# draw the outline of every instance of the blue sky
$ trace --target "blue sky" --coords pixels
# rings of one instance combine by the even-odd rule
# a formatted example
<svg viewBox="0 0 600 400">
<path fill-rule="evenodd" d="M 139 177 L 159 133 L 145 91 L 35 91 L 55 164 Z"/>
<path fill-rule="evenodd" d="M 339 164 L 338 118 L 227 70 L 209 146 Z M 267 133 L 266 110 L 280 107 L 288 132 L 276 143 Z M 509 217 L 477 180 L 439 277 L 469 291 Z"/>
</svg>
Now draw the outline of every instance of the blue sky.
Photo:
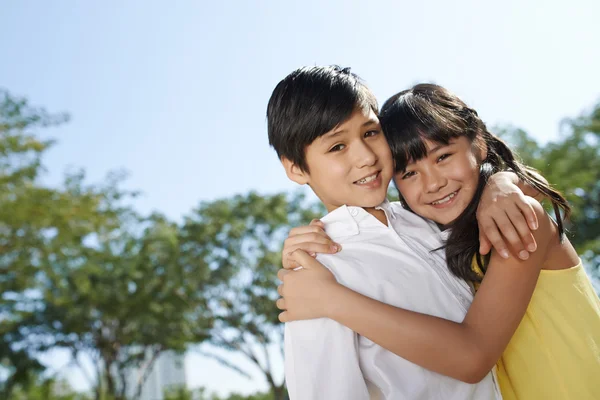
<svg viewBox="0 0 600 400">
<path fill-rule="evenodd" d="M 49 184 L 59 182 L 66 167 L 83 167 L 92 183 L 100 181 L 108 171 L 121 168 L 131 172 L 126 187 L 143 191 L 144 195 L 135 205 L 142 211 L 158 210 L 177 220 L 202 200 L 210 200 L 252 190 L 269 193 L 296 188 L 287 179 L 266 139 L 265 109 L 271 91 L 279 80 L 299 66 L 321 64 L 349 66 L 366 80 L 380 101 L 418 81 L 432 81 L 448 87 L 474 107 L 489 125 L 509 123 L 523 128 L 541 142 L 557 138 L 560 119 L 577 115 L 600 99 L 599 3 L 594 0 L 507 2 L 452 1 L 407 2 L 399 1 L 318 1 L 288 2 L 266 1 L 226 2 L 192 1 L 162 2 L 156 1 L 48 2 L 24 0 L 0 3 L 0 85 L 52 111 L 68 111 L 73 117 L 68 125 L 42 132 L 59 140 L 44 160 L 49 172 L 44 178 Z M 251 383 L 213 362 L 194 356 L 188 358 L 188 378 L 193 386 L 203 385 L 223 393 L 233 390 L 246 392 L 266 387 L 259 377 Z"/>
</svg>

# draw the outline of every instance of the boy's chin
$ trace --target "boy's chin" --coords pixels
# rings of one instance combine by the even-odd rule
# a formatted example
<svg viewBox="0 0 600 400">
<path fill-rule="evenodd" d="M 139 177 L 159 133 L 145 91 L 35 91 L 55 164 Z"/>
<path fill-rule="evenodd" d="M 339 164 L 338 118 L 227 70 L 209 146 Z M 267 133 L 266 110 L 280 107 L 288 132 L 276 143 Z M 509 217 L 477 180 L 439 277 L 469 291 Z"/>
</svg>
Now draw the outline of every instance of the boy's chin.
<svg viewBox="0 0 600 400">
<path fill-rule="evenodd" d="M 373 197 L 375 198 L 364 199 L 360 199 L 362 200 L 355 202 L 357 203 L 353 206 L 364 208 L 374 208 L 381 205 L 385 200 L 386 199 L 386 195 L 382 195 L 384 196 Z"/>
</svg>

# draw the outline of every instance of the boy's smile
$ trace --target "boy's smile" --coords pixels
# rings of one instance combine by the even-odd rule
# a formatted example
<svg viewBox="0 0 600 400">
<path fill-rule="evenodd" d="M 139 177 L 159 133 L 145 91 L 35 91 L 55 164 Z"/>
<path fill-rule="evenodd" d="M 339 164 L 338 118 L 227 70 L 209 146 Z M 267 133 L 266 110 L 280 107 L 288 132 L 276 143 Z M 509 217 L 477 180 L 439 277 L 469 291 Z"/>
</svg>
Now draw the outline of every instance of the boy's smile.
<svg viewBox="0 0 600 400">
<path fill-rule="evenodd" d="M 305 154 L 309 171 L 302 171 L 288 160 L 282 159 L 289 177 L 297 183 L 310 185 L 329 212 L 343 205 L 371 208 L 376 207 L 385 200 L 389 183 L 393 174 L 393 163 L 389 147 L 381 129 L 378 118 L 371 109 L 358 108 L 351 114 L 350 118 L 322 136 L 306 147 Z"/>
</svg>

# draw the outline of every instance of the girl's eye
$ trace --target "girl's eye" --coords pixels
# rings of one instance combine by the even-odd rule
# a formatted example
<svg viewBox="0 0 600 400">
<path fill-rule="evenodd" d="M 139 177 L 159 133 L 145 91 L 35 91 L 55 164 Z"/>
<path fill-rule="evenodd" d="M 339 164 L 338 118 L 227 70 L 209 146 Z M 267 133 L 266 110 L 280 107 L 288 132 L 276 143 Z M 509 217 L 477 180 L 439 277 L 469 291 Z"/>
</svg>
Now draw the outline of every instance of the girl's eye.
<svg viewBox="0 0 600 400">
<path fill-rule="evenodd" d="M 410 172 L 406 172 L 402 177 L 402 179 L 407 179 L 415 175 L 416 173 L 413 171 L 408 171 Z"/>
<path fill-rule="evenodd" d="M 442 161 L 446 159 L 452 155 L 448 153 L 442 155 L 438 158 L 438 162 Z"/>
<path fill-rule="evenodd" d="M 364 136 L 367 137 L 371 137 L 376 135 L 380 133 L 378 130 L 373 130 L 366 132 Z"/>
<path fill-rule="evenodd" d="M 338 144 L 334 146 L 328 151 L 331 152 L 337 152 L 342 150 L 342 149 L 346 146 L 342 144 Z"/>
</svg>

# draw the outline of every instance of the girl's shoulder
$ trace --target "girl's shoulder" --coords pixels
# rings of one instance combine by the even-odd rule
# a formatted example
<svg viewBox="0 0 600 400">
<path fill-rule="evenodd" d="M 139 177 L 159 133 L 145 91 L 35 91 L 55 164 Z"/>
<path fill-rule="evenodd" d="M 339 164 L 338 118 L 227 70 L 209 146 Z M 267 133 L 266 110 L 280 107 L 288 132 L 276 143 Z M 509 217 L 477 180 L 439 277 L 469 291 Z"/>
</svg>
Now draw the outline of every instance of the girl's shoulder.
<svg viewBox="0 0 600 400">
<path fill-rule="evenodd" d="M 556 223 L 549 213 L 544 208 L 540 201 L 530 196 L 526 196 L 526 200 L 531 206 L 538 220 L 538 229 L 534 230 L 532 233 L 538 245 L 545 245 L 559 236 L 558 228 Z"/>
</svg>

